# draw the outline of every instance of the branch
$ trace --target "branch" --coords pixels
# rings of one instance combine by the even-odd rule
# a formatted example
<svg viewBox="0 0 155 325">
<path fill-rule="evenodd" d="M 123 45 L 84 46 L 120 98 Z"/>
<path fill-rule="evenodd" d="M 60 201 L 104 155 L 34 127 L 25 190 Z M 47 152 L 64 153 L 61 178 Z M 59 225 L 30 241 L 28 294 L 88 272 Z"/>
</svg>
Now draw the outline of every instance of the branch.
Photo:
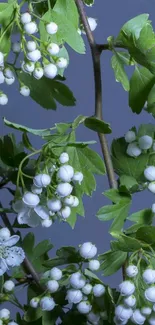
<svg viewBox="0 0 155 325">
<path fill-rule="evenodd" d="M 81 0 L 75 0 L 79 13 L 82 22 L 86 33 L 91 51 L 92 56 L 94 73 L 95 91 L 95 115 L 97 119 L 103 120 L 102 111 L 102 90 L 101 69 L 100 58 L 101 54 L 100 45 L 96 44 L 93 34 L 91 31 L 84 9 L 83 1 Z M 115 175 L 111 158 L 106 138 L 104 134 L 98 133 L 98 135 L 100 142 L 101 148 L 105 163 L 107 173 L 110 187 L 116 189 L 117 187 L 117 182 L 115 178 Z"/>
</svg>

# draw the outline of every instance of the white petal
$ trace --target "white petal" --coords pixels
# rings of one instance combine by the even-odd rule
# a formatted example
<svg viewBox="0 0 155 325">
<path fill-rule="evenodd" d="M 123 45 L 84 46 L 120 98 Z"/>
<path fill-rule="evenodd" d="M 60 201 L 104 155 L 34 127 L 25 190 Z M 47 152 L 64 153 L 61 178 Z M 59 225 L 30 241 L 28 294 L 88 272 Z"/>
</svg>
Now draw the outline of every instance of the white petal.
<svg viewBox="0 0 155 325">
<path fill-rule="evenodd" d="M 23 261 L 25 257 L 25 254 L 22 248 L 16 246 L 14 247 L 13 247 L 9 249 L 8 248 L 6 252 L 5 250 L 6 258 L 6 262 L 8 266 L 13 266 L 11 267 L 18 266 L 23 262 Z"/>
<path fill-rule="evenodd" d="M 35 227 L 41 224 L 41 222 L 40 217 L 36 214 L 37 213 L 33 210 L 30 211 L 30 216 L 28 220 L 27 218 L 27 224 L 31 227 Z"/>
<path fill-rule="evenodd" d="M 20 212 L 24 207 L 24 203 L 20 200 L 17 201 L 12 204 L 12 206 L 15 212 Z"/>
<path fill-rule="evenodd" d="M 4 259 L 0 258 L 0 276 L 1 276 L 5 273 L 7 269 L 7 265 Z"/>
<path fill-rule="evenodd" d="M 14 235 L 12 236 L 8 239 L 3 242 L 3 246 L 10 247 L 14 245 L 19 241 L 20 237 L 18 235 Z"/>
<path fill-rule="evenodd" d="M 21 210 L 18 214 L 17 219 L 19 224 L 27 224 L 28 219 L 30 218 L 29 214 L 30 210 L 29 208 L 25 208 Z"/>
<path fill-rule="evenodd" d="M 49 219 L 49 211 L 45 206 L 39 205 L 38 206 L 34 208 L 34 210 L 40 218 L 44 220 L 45 219 Z"/>
</svg>

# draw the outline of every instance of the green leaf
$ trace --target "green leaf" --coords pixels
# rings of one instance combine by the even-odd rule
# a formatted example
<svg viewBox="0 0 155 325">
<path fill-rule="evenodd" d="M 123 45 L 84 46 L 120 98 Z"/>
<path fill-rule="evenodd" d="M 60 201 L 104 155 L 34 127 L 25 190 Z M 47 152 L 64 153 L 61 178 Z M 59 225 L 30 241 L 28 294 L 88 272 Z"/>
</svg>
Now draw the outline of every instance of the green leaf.
<svg viewBox="0 0 155 325">
<path fill-rule="evenodd" d="M 153 214 L 152 209 L 144 209 L 142 210 L 141 210 L 137 212 L 130 215 L 127 219 L 129 220 L 143 225 L 143 224 L 148 225 L 152 224 L 153 219 L 154 215 L 154 212 Z"/>
<path fill-rule="evenodd" d="M 126 62 L 130 62 L 130 55 L 124 52 L 116 52 L 115 50 L 114 54 L 111 59 L 111 64 L 114 71 L 116 81 L 121 83 L 124 89 L 124 90 L 129 91 L 130 87 L 128 77 L 125 71 L 124 66 L 124 60 L 127 59 L 127 55 L 128 57 L 128 61 Z"/>
<path fill-rule="evenodd" d="M 101 263 L 100 268 L 103 272 L 104 277 L 105 276 L 108 276 L 113 274 L 119 270 L 124 263 L 127 257 L 127 253 L 126 252 L 118 251 L 109 251 L 101 255 L 99 255 L 99 259 Z"/>
<path fill-rule="evenodd" d="M 65 16 L 66 19 L 73 24 L 76 29 L 78 29 L 79 21 L 79 17 L 76 5 L 74 0 L 57 0 L 55 5 L 53 9 L 53 10 L 62 15 Z"/>
<path fill-rule="evenodd" d="M 14 3 L 9 3 L 11 4 L 5 3 L 0 3 L 0 23 L 1 27 L 0 32 L 0 51 L 7 55 L 8 55 L 10 50 L 11 44 L 11 40 L 10 36 L 11 32 L 11 27 L 10 23 L 13 21 L 14 17 L 14 12 L 15 14 L 14 7 Z"/>
<path fill-rule="evenodd" d="M 42 129 L 36 130 L 38 129 L 32 129 L 22 125 L 14 123 L 9 121 L 5 118 L 4 119 L 4 124 L 12 128 L 20 131 L 29 133 L 39 136 L 46 136 L 51 134 L 50 128 L 48 129 Z"/>
<path fill-rule="evenodd" d="M 118 241 L 112 241 L 111 244 L 111 249 L 115 251 L 119 251 L 130 252 L 136 251 L 140 249 L 141 249 L 142 245 L 139 241 L 134 238 L 127 236 L 123 234 L 122 234 L 118 236 Z"/>
<path fill-rule="evenodd" d="M 155 126 L 152 124 L 141 124 L 138 130 L 137 135 L 138 138 L 142 136 L 147 135 L 152 136 L 150 137 L 154 138 L 155 128 Z"/>
<path fill-rule="evenodd" d="M 129 102 L 129 104 L 130 108 L 131 106 L 132 111 L 138 114 L 142 111 L 143 108 L 149 94 L 155 82 L 155 77 L 149 70 L 144 67 L 141 68 L 136 66 L 135 70 L 130 80 Z"/>
<path fill-rule="evenodd" d="M 92 282 L 94 279 L 95 283 L 104 283 L 95 275 L 97 274 L 95 274 L 88 269 L 86 269 L 85 268 L 84 273 Z"/>
<path fill-rule="evenodd" d="M 57 306 L 53 309 L 55 310 L 49 311 L 43 311 L 42 318 L 42 325 L 54 325 L 58 322 L 56 322 L 58 318 L 59 318 L 61 314 L 61 310 L 60 306 Z"/>
<path fill-rule="evenodd" d="M 48 261 L 44 262 L 44 264 L 48 269 L 49 267 L 51 268 L 55 266 L 63 265 L 65 264 L 78 263 L 82 261 L 82 258 L 77 250 L 73 247 L 63 247 L 56 251 L 56 253 L 57 257 L 53 259 L 49 259 Z"/>
<path fill-rule="evenodd" d="M 49 79 L 45 77 L 44 77 L 39 80 L 36 79 L 32 76 L 28 74 L 23 72 L 19 72 L 18 75 L 19 81 L 24 83 L 24 84 L 30 88 L 30 94 L 31 98 L 35 101 L 42 107 L 46 109 L 51 109 L 55 110 L 57 106 L 55 100 L 59 102 L 61 105 L 66 106 L 74 106 L 76 101 L 73 95 L 73 94 L 66 85 L 54 79 L 54 80 Z"/>
<path fill-rule="evenodd" d="M 53 246 L 49 240 L 44 240 L 41 242 L 34 248 L 33 253 L 33 262 L 35 266 L 35 260 L 39 258 L 39 257 L 43 255 L 53 248 Z"/>
<path fill-rule="evenodd" d="M 0 137 L 0 158 L 4 164 L 5 164 L 12 167 L 18 167 L 23 158 L 27 157 L 26 156 L 26 154 L 27 153 L 23 152 L 23 148 L 20 143 L 17 145 L 15 141 L 15 138 L 13 134 L 9 134 L 2 137 Z M 29 161 L 25 162 L 28 163 L 28 162 Z"/>
<path fill-rule="evenodd" d="M 146 110 L 148 113 L 152 114 L 155 119 L 155 85 L 154 85 L 151 90 L 148 96 L 147 101 L 147 105 Z"/>
<path fill-rule="evenodd" d="M 148 22 L 149 14 L 142 14 L 133 18 L 124 24 L 120 32 L 116 41 L 119 40 L 123 41 L 123 43 L 129 39 L 133 34 L 135 38 L 138 39 L 140 35 L 140 33 L 142 29 Z"/>
<path fill-rule="evenodd" d="M 31 143 L 26 132 L 24 132 L 22 136 L 22 140 L 25 147 L 26 148 L 31 151 L 32 151 L 36 150 L 33 148 Z"/>
<path fill-rule="evenodd" d="M 34 254 L 33 248 L 34 250 L 35 239 L 34 234 L 30 232 L 30 233 L 27 234 L 24 238 L 22 242 L 22 246 L 27 256 L 32 259 Z"/>
<path fill-rule="evenodd" d="M 28 308 L 28 309 L 24 315 L 24 320 L 29 323 L 33 322 L 39 319 L 42 315 L 42 310 L 39 308 L 33 309 L 35 308 L 29 307 Z"/>
<path fill-rule="evenodd" d="M 96 132 L 102 133 L 104 134 L 108 134 L 112 132 L 112 131 L 109 124 L 94 117 L 88 117 L 90 118 L 86 118 L 84 122 L 84 125 L 88 128 Z"/>
<path fill-rule="evenodd" d="M 138 183 L 134 177 L 126 175 L 121 175 L 119 180 L 120 184 L 120 187 L 122 187 L 122 186 L 126 188 L 128 191 L 132 193 L 137 191 L 139 187 Z"/>
<path fill-rule="evenodd" d="M 138 240 L 142 240 L 141 241 L 151 245 L 155 243 L 155 227 L 153 226 L 148 226 L 146 225 L 142 227 L 137 230 L 136 237 Z"/>
<path fill-rule="evenodd" d="M 0 293 L 4 292 L 3 291 L 4 277 L 2 274 L 0 277 Z"/>
</svg>

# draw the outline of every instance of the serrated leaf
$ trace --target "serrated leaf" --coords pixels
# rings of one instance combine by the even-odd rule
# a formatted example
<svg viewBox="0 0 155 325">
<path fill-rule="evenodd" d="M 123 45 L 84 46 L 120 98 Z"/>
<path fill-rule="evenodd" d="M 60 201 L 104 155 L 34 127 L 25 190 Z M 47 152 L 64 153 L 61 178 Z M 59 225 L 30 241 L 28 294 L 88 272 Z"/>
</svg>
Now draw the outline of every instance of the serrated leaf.
<svg viewBox="0 0 155 325">
<path fill-rule="evenodd" d="M 4 124 L 12 128 L 20 131 L 29 133 L 39 136 L 46 136 L 51 134 L 50 128 L 48 129 L 42 129 L 36 130 L 38 129 L 32 129 L 22 125 L 8 121 L 5 117 L 4 120 Z"/>
<path fill-rule="evenodd" d="M 94 117 L 88 117 L 90 118 L 86 118 L 84 122 L 84 125 L 88 128 L 94 131 L 99 133 L 108 134 L 112 132 L 111 127 L 110 129 L 110 124 L 100 120 Z"/>
<path fill-rule="evenodd" d="M 152 114 L 155 119 L 155 85 L 154 85 L 151 90 L 148 96 L 147 101 L 147 107 L 145 108 L 148 113 Z"/>
<path fill-rule="evenodd" d="M 95 274 L 88 269 L 86 269 L 85 268 L 84 273 L 88 278 L 90 278 L 91 281 L 95 280 L 96 283 L 104 283 L 95 275 L 97 274 Z"/>
<path fill-rule="evenodd" d="M 136 238 L 141 241 L 151 245 L 155 243 L 155 227 L 153 226 L 148 226 L 146 225 L 142 227 L 137 230 L 136 234 Z"/>
<path fill-rule="evenodd" d="M 44 264 L 47 268 L 67 264 L 78 263 L 82 261 L 82 258 L 77 250 L 73 247 L 63 247 L 56 251 L 56 253 L 57 257 L 53 259 L 49 259 L 48 261 L 44 262 Z"/>
<path fill-rule="evenodd" d="M 57 0 L 55 5 L 52 9 L 60 14 L 65 16 L 67 20 L 68 20 L 74 25 L 76 29 L 78 29 L 79 21 L 79 16 L 76 5 L 74 0 Z"/>
<path fill-rule="evenodd" d="M 38 244 L 33 250 L 33 262 L 35 266 L 35 260 L 39 258 L 42 254 L 43 255 L 53 248 L 53 246 L 49 240 L 44 240 Z"/>
<path fill-rule="evenodd" d="M 28 309 L 24 315 L 24 320 L 29 323 L 33 322 L 39 319 L 42 315 L 42 310 L 39 308 L 33 309 L 35 308 L 29 307 L 28 308 Z"/>
<path fill-rule="evenodd" d="M 138 138 L 142 136 L 147 135 L 152 136 L 150 137 L 154 138 L 155 128 L 155 126 L 152 124 L 141 124 L 138 130 L 137 135 Z"/>
<path fill-rule="evenodd" d="M 137 40 L 138 37 L 139 39 L 140 33 L 142 29 L 147 23 L 148 22 L 149 14 L 142 14 L 140 15 L 139 15 L 126 22 L 122 27 L 120 32 L 116 40 L 123 41 L 123 43 L 129 39 L 131 35 L 134 35 Z"/>
<path fill-rule="evenodd" d="M 28 233 L 24 238 L 22 242 L 22 246 L 27 256 L 32 259 L 33 258 L 34 250 L 33 252 L 35 242 L 35 238 L 33 233 Z"/>
<path fill-rule="evenodd" d="M 154 212 L 153 214 L 152 209 L 145 209 L 141 210 L 137 212 L 130 215 L 127 219 L 131 221 L 135 222 L 139 224 L 145 224 L 147 225 L 152 224 L 153 219 L 154 215 Z"/>
<path fill-rule="evenodd" d="M 122 58 L 123 55 L 122 52 L 116 52 L 115 50 L 114 54 L 111 59 L 111 64 L 114 71 L 116 81 L 121 83 L 124 89 L 124 90 L 129 91 L 130 87 L 129 82 L 129 80 L 124 68 L 124 60 Z M 129 56 L 129 60 L 130 60 L 130 56 L 128 55 Z"/>
<path fill-rule="evenodd" d="M 110 251 L 98 256 L 101 263 L 100 268 L 103 272 L 104 277 L 105 276 L 108 276 L 113 274 L 119 270 L 124 263 L 127 257 L 127 253 L 126 252 L 118 251 Z"/>
<path fill-rule="evenodd" d="M 25 147 L 26 148 L 31 151 L 34 151 L 35 150 L 32 145 L 30 141 L 26 132 L 24 132 L 22 136 L 22 140 Z"/>
<path fill-rule="evenodd" d="M 119 179 L 120 185 L 120 187 L 123 186 L 130 192 L 132 193 L 137 191 L 139 187 L 138 183 L 134 177 L 126 175 L 121 175 Z"/>
<path fill-rule="evenodd" d="M 5 164 L 14 168 L 19 166 L 20 162 L 26 157 L 26 153 L 24 152 L 22 147 L 21 144 L 16 144 L 14 135 L 13 134 L 9 134 L 2 137 L 0 137 L 0 158 L 4 164 Z M 28 162 L 27 160 L 26 164 Z"/>
<path fill-rule="evenodd" d="M 11 23 L 13 20 L 15 11 L 14 10 L 14 3 L 0 3 L 0 23 L 1 27 L 0 32 L 0 51 L 5 54 L 8 55 L 11 45 L 11 40 L 10 36 L 11 32 Z M 7 31 L 7 32 L 4 31 L 8 30 Z"/>
<path fill-rule="evenodd" d="M 129 252 L 133 252 L 138 250 L 141 249 L 142 245 L 139 241 L 134 238 L 127 236 L 123 234 L 122 234 L 118 237 L 118 241 L 112 241 L 111 244 L 111 249 L 115 251 L 120 251 Z"/>
</svg>

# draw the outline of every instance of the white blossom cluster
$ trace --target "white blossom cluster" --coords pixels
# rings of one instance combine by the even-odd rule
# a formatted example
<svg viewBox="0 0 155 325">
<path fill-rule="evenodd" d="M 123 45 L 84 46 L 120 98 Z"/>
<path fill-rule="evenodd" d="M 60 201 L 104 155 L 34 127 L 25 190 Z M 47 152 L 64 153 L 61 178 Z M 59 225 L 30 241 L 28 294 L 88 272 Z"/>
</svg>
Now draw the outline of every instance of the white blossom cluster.
<svg viewBox="0 0 155 325">
<path fill-rule="evenodd" d="M 23 249 L 17 246 L 13 246 L 19 241 L 20 237 L 17 235 L 13 235 L 12 237 L 8 228 L 1 228 L 0 231 L 0 276 L 1 276 L 6 272 L 9 267 L 13 267 L 18 266 L 22 263 L 25 257 L 25 253 L 24 253 Z"/>
<path fill-rule="evenodd" d="M 147 166 L 147 167 L 144 171 L 144 175 L 148 182 L 148 190 L 154 194 L 155 194 L 155 166 Z M 152 212 L 155 213 L 155 202 L 152 206 Z"/>
<path fill-rule="evenodd" d="M 140 156 L 143 152 L 151 148 L 152 148 L 153 151 L 155 151 L 155 143 L 152 137 L 148 135 L 145 135 L 138 138 L 138 140 L 137 141 L 136 133 L 133 131 L 128 131 L 125 135 L 125 140 L 128 144 L 126 153 L 131 157 L 136 157 Z"/>
<path fill-rule="evenodd" d="M 4 324 L 11 325 L 17 325 L 19 324 L 14 321 L 10 321 L 10 314 L 11 314 L 9 310 L 5 308 L 4 308 L 0 310 L 0 325 L 6 325 Z"/>
<path fill-rule="evenodd" d="M 148 286 L 143 293 L 143 297 L 146 301 L 146 305 L 142 306 L 136 306 L 137 303 L 136 298 L 136 294 L 138 297 L 140 293 L 136 291 L 136 283 L 134 281 L 138 273 L 138 268 L 134 265 L 129 265 L 126 270 L 127 277 L 132 279 L 130 279 L 122 282 L 119 286 L 119 291 L 122 298 L 122 303 L 116 306 L 115 311 L 115 315 L 114 320 L 115 324 L 123 325 L 128 323 L 129 319 L 135 324 L 140 324 L 140 325 L 144 324 L 146 320 L 151 325 L 155 325 L 155 270 L 148 267 L 142 274 L 142 278 L 144 282 Z"/>
<path fill-rule="evenodd" d="M 31 187 L 31 192 L 27 192 L 23 195 L 22 200 L 16 201 L 13 205 L 13 209 L 18 213 L 17 218 L 19 224 L 26 224 L 31 227 L 35 227 L 41 224 L 44 227 L 50 227 L 52 224 L 52 220 L 58 218 L 65 221 L 71 214 L 72 208 L 79 206 L 79 198 L 71 194 L 74 188 L 74 183 L 78 182 L 80 185 L 83 179 L 83 174 L 78 171 L 75 172 L 72 166 L 68 164 L 69 158 L 68 154 L 64 151 L 59 158 L 60 167 L 52 166 L 49 170 L 49 174 L 44 174 L 46 173 L 36 175 L 33 179 L 33 184 Z M 52 198 L 48 196 L 48 192 L 46 192 L 48 186 L 53 186 L 54 193 Z M 57 185 L 52 185 L 52 173 L 56 173 Z"/>
</svg>

